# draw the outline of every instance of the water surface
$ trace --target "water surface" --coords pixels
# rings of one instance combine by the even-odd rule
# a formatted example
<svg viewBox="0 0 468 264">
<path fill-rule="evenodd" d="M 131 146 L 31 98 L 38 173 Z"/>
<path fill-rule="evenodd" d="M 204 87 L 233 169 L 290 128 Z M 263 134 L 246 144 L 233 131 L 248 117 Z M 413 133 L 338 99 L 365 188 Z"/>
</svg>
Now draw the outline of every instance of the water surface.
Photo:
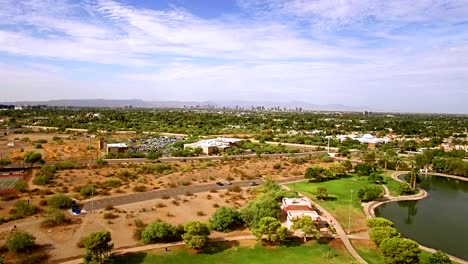
<svg viewBox="0 0 468 264">
<path fill-rule="evenodd" d="M 428 197 L 421 200 L 393 202 L 384 204 L 375 209 L 376 215 L 386 218 L 394 222 L 396 227 L 404 236 L 414 240 L 423 245 L 429 247 L 442 250 L 450 254 L 466 260 L 468 260 L 468 182 L 444 177 L 440 177 L 428 175 L 422 175 L 421 187 L 428 192 Z"/>
</svg>

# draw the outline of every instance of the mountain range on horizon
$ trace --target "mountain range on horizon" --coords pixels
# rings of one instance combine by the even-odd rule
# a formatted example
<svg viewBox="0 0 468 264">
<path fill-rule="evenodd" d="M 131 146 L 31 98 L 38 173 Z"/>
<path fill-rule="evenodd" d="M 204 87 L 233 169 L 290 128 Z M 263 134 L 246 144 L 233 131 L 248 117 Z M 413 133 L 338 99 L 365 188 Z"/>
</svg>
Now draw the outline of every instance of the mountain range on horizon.
<svg viewBox="0 0 468 264">
<path fill-rule="evenodd" d="M 305 110 L 332 111 L 347 111 L 351 112 L 360 111 L 377 111 L 365 106 L 351 106 L 339 104 L 328 104 L 322 105 L 309 103 L 301 101 L 280 102 L 268 101 L 243 101 L 241 100 L 225 101 L 148 101 L 140 99 L 61 99 L 59 100 L 35 101 L 24 101 L 2 102 L 0 104 L 25 105 L 67 106 L 74 107 L 121 107 L 130 106 L 140 108 L 174 108 L 203 106 L 224 107 L 234 108 L 237 106 L 242 108 L 249 109 L 253 106 L 263 106 L 267 108 L 277 107 L 290 109 L 293 108 L 301 108 Z"/>
</svg>

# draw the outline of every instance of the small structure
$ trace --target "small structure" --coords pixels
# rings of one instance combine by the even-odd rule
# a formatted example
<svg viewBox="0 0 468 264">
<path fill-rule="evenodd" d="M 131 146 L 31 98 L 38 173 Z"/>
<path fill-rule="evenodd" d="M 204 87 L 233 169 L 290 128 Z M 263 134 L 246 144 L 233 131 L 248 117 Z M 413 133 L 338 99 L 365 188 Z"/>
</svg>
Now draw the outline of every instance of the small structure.
<svg viewBox="0 0 468 264">
<path fill-rule="evenodd" d="M 387 143 L 391 140 L 388 137 L 380 138 L 375 137 L 370 134 L 364 134 L 363 136 L 359 138 L 356 138 L 354 139 L 362 143 L 373 144 L 383 143 Z"/>
<path fill-rule="evenodd" d="M 108 155 L 110 153 L 117 154 L 123 153 L 127 152 L 128 148 L 127 144 L 125 143 L 114 143 L 110 144 L 107 144 L 106 150 Z"/>
<path fill-rule="evenodd" d="M 184 149 L 190 148 L 194 149 L 196 148 L 200 148 L 202 149 L 204 154 L 210 155 L 219 152 L 223 152 L 227 149 L 232 147 L 239 146 L 243 140 L 242 139 L 232 138 L 216 138 L 212 139 L 203 140 L 193 143 L 188 144 L 184 144 Z"/>
<path fill-rule="evenodd" d="M 293 224 L 293 220 L 296 218 L 300 218 L 304 216 L 310 216 L 315 222 L 320 220 L 319 216 L 316 211 L 313 210 L 311 204 L 309 200 L 305 198 L 283 198 L 281 207 L 287 218 L 287 222 L 286 224 L 288 228 L 291 228 Z"/>
</svg>

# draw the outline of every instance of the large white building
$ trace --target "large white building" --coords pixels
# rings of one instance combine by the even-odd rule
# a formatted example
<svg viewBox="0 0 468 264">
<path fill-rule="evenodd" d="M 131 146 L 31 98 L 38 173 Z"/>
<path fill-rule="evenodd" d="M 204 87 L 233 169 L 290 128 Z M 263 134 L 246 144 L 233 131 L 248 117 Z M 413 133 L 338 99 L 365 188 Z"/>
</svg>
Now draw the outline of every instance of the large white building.
<svg viewBox="0 0 468 264">
<path fill-rule="evenodd" d="M 379 138 L 375 137 L 370 134 L 364 134 L 362 137 L 358 138 L 354 138 L 354 140 L 356 140 L 362 143 L 374 144 L 383 143 L 387 143 L 391 140 L 387 137 Z"/>
<path fill-rule="evenodd" d="M 243 139 L 231 138 L 216 138 L 212 139 L 202 140 L 200 141 L 188 144 L 184 144 L 184 149 L 190 148 L 194 149 L 196 148 L 200 148 L 202 149 L 204 154 L 210 155 L 214 153 L 221 152 L 222 152 L 231 147 L 238 146 L 239 146 Z"/>
</svg>

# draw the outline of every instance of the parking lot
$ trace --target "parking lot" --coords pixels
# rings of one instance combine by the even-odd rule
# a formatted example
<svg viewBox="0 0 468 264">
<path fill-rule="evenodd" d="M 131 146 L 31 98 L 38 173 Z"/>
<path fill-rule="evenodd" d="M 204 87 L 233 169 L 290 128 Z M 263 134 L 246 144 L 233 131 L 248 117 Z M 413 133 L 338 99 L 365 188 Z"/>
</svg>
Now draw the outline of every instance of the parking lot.
<svg viewBox="0 0 468 264">
<path fill-rule="evenodd" d="M 142 152 L 146 153 L 153 152 L 163 151 L 166 146 L 173 144 L 179 141 L 183 140 L 183 138 L 168 137 L 164 136 L 162 137 L 154 138 L 138 139 L 134 139 L 130 142 L 129 146 L 130 144 L 129 152 Z"/>
</svg>

